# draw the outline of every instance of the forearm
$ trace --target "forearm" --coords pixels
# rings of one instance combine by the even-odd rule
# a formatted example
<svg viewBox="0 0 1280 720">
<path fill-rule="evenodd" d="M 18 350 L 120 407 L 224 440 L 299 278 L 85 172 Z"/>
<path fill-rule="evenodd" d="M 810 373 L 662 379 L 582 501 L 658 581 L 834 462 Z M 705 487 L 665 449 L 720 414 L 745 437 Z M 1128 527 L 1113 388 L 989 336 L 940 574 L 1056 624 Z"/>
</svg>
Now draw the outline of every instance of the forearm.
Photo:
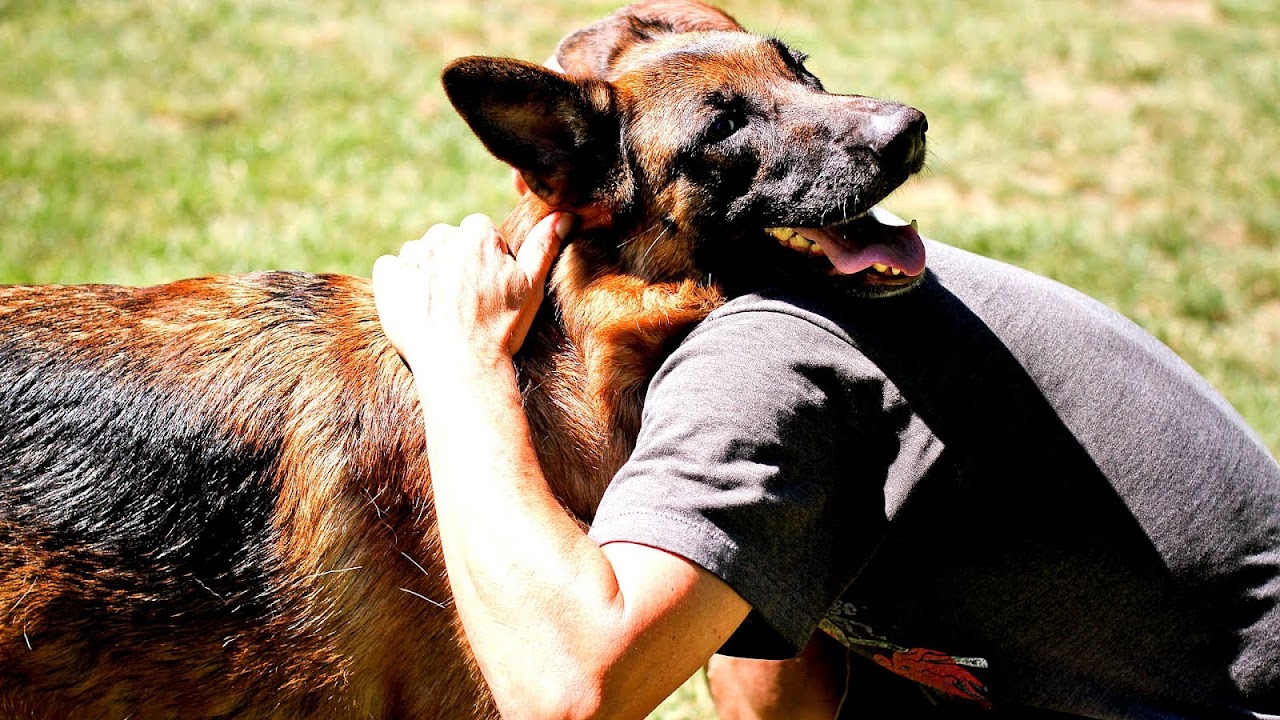
<svg viewBox="0 0 1280 720">
<path fill-rule="evenodd" d="M 608 559 L 555 500 L 542 475 L 532 444 L 510 359 L 439 361 L 426 368 L 415 368 L 427 432 L 437 519 L 451 584 L 467 635 L 497 698 L 510 704 L 502 710 L 513 717 L 534 712 L 547 698 L 560 699 L 581 692 L 580 706 L 591 705 L 599 691 L 592 680 L 609 660 L 598 655 L 601 645 L 607 647 L 614 628 L 623 626 L 624 603 Z"/>
</svg>

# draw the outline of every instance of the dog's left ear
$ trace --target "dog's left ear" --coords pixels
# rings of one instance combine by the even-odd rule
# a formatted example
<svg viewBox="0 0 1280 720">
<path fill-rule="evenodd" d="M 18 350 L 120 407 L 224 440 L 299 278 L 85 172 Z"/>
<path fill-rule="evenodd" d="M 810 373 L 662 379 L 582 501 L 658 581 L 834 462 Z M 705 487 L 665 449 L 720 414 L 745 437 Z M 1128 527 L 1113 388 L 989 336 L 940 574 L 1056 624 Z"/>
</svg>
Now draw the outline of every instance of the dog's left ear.
<svg viewBox="0 0 1280 720">
<path fill-rule="evenodd" d="M 590 205 L 610 189 L 609 180 L 620 164 L 620 128 L 614 112 L 611 87 L 600 81 L 575 80 L 538 65 L 508 58 L 468 57 L 452 61 L 442 72 L 443 87 L 452 104 L 493 155 L 516 168 L 529 188 L 555 209 L 572 209 Z"/>
</svg>

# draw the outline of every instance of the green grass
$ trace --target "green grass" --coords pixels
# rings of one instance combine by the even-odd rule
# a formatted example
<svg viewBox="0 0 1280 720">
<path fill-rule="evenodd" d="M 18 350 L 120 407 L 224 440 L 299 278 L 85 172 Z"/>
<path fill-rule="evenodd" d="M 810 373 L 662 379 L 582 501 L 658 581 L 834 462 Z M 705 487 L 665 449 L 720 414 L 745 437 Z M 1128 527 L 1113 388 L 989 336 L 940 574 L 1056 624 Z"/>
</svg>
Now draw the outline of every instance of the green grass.
<svg viewBox="0 0 1280 720">
<path fill-rule="evenodd" d="M 479 211 L 499 216 L 513 203 L 509 179 L 454 116 L 438 86 L 439 69 L 448 59 L 465 54 L 499 54 L 542 60 L 560 35 L 613 9 L 609 2 L 249 0 L 97 1 L 0 0 L 0 282 L 158 282 L 185 276 L 279 267 L 366 274 L 374 259 L 436 223 Z M 725 5 L 747 25 L 797 44 L 813 56 L 809 64 L 832 89 L 900 99 L 927 111 L 931 126 L 931 169 L 886 203 L 932 236 L 1028 267 L 1076 286 L 1130 315 L 1178 351 L 1220 388 L 1274 450 L 1280 449 L 1280 7 L 1272 0 L 1106 0 L 1025 4 L 1013 0 L 913 3 L 765 0 Z M 692 684 L 657 714 L 668 720 L 708 717 L 704 692 Z"/>
</svg>

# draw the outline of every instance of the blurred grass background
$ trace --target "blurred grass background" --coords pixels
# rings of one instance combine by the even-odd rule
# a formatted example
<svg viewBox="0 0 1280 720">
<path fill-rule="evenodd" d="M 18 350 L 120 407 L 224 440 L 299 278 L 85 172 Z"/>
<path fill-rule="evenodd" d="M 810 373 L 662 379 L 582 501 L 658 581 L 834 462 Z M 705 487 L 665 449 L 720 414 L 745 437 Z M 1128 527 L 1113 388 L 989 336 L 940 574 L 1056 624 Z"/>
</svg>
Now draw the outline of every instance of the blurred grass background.
<svg viewBox="0 0 1280 720">
<path fill-rule="evenodd" d="M 281 267 L 367 275 L 374 258 L 421 234 L 429 225 L 479 211 L 500 217 L 513 203 L 510 179 L 453 114 L 437 83 L 441 65 L 460 54 L 497 54 L 542 61 L 561 35 L 616 8 L 615 1 L 167 0 L 0 0 L 0 282 L 103 282 L 146 284 L 195 275 Z M 903 100 L 929 114 L 932 153 L 928 171 L 885 203 L 933 237 L 1012 262 L 1072 284 L 1125 312 L 1178 351 L 1228 396 L 1276 452 L 1280 445 L 1280 5 L 1271 0 L 1133 0 L 897 2 L 806 0 L 725 1 L 722 5 L 751 29 L 781 37 L 812 54 L 809 65 L 831 89 Z M 694 681 L 654 715 L 665 720 L 708 718 L 705 690 Z"/>
</svg>

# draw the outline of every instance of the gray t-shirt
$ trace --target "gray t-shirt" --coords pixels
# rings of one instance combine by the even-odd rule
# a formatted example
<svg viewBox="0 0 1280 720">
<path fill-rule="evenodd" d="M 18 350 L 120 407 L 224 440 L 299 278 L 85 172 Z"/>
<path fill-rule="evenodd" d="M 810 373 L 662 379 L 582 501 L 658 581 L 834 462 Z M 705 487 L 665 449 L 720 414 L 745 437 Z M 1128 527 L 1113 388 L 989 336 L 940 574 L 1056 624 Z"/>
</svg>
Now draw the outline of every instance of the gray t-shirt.
<svg viewBox="0 0 1280 720">
<path fill-rule="evenodd" d="M 1280 468 L 1235 411 L 1182 360 L 1127 319 L 1065 286 L 998 262 L 929 241 L 929 277 L 897 297 L 868 298 L 842 293 L 837 286 L 774 288 L 735 298 L 700 325 L 664 364 L 649 387 L 637 448 L 607 492 L 590 532 L 596 542 L 638 542 L 684 556 L 725 580 L 754 610 L 724 651 L 762 657 L 787 657 L 820 628 L 878 663 L 931 688 L 981 703 L 1026 705 L 1097 717 L 1245 717 L 1239 710 L 1280 714 Z"/>
</svg>

